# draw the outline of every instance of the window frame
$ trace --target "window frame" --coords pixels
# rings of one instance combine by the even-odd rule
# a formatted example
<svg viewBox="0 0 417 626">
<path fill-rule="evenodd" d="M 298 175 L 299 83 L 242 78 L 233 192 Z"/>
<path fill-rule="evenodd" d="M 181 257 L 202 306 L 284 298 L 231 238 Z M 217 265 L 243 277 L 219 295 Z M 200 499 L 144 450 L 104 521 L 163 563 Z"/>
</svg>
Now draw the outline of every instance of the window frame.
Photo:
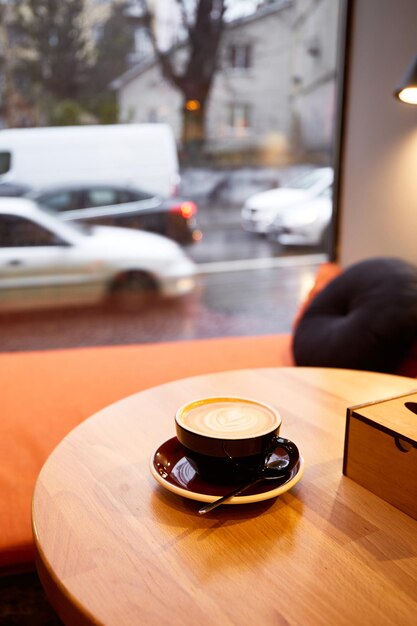
<svg viewBox="0 0 417 626">
<path fill-rule="evenodd" d="M 228 108 L 228 116 L 227 125 L 230 131 L 231 132 L 236 135 L 243 134 L 247 135 L 253 130 L 253 107 L 250 103 L 244 102 L 230 102 Z M 243 125 L 238 122 L 240 118 L 243 119 Z M 239 111 L 243 113 L 243 116 L 239 115 Z"/>
<path fill-rule="evenodd" d="M 253 68 L 253 44 L 249 42 L 244 43 L 234 42 L 227 45 L 226 50 L 226 64 L 228 71 L 247 72 Z"/>
</svg>

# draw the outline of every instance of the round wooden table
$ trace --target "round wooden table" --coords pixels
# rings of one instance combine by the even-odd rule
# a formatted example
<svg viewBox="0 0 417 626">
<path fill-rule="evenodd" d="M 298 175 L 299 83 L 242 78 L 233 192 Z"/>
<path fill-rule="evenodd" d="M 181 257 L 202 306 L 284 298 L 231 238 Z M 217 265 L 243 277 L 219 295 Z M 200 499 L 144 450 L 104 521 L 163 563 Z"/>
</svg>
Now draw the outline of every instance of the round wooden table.
<svg viewBox="0 0 417 626">
<path fill-rule="evenodd" d="M 289 625 L 415 625 L 417 612 L 417 522 L 341 474 L 346 407 L 407 392 L 416 387 L 415 380 L 382 374 L 314 368 L 279 368 L 233 371 L 180 380 L 133 395 L 97 413 L 70 433 L 49 457 L 38 478 L 33 501 L 33 524 L 39 574 L 50 600 L 66 624 L 151 625 Z M 199 503 L 179 496 L 161 487 L 150 474 L 149 459 L 157 447 L 175 434 L 174 415 L 176 408 L 192 398 L 217 395 L 240 395 L 259 399 L 278 407 L 283 419 L 281 434 L 296 441 L 305 460 L 305 474 L 294 488 L 277 498 L 251 504 L 222 506 L 206 516 L 198 516 Z"/>
</svg>

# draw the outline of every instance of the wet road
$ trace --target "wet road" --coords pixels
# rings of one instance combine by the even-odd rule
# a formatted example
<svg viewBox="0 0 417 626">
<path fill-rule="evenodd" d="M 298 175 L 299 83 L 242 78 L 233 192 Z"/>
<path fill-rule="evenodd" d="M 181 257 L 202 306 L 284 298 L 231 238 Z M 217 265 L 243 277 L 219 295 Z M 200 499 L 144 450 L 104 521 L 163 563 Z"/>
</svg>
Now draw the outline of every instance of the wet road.
<svg viewBox="0 0 417 626">
<path fill-rule="evenodd" d="M 317 264 L 309 262 L 301 265 L 253 270 L 210 273 L 200 275 L 198 288 L 195 293 L 181 300 L 165 302 L 147 311 L 130 315 L 97 310 L 76 309 L 26 313 L 3 316 L 0 321 L 0 351 L 38 350 L 100 345 L 113 345 L 225 336 L 239 336 L 288 332 L 299 304 L 311 285 Z"/>
<path fill-rule="evenodd" d="M 250 233 L 243 230 L 240 223 L 240 207 L 200 207 L 198 225 L 203 235 L 202 241 L 187 248 L 187 253 L 198 263 L 266 258 L 277 258 L 316 254 L 323 251 L 319 249 L 308 247 L 295 247 L 287 248 L 264 236 L 254 233 Z"/>
</svg>

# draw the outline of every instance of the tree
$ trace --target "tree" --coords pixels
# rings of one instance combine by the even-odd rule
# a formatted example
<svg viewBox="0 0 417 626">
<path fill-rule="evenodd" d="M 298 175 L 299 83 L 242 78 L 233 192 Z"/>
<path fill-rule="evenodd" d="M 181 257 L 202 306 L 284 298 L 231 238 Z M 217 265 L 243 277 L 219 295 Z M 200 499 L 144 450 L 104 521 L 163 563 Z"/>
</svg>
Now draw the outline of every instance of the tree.
<svg viewBox="0 0 417 626">
<path fill-rule="evenodd" d="M 81 121 L 83 112 L 77 102 L 70 100 L 61 100 L 52 110 L 50 116 L 50 123 L 55 126 L 79 125 Z"/>
<path fill-rule="evenodd" d="M 104 24 L 96 45 L 95 54 L 95 61 L 90 70 L 90 78 L 88 82 L 87 99 L 90 109 L 102 123 L 111 123 L 117 121 L 118 114 L 116 98 L 114 92 L 110 91 L 109 86 L 112 80 L 123 73 L 128 68 L 128 56 L 134 49 L 134 35 L 132 22 L 126 17 L 127 4 L 122 2 L 113 5 L 109 18 Z"/>
<path fill-rule="evenodd" d="M 58 2 L 54 0 L 16 0 L 16 26 L 19 30 L 22 52 L 16 72 L 19 79 L 28 83 L 33 94 L 43 94 L 37 98 L 48 103 L 46 107 L 50 109 L 56 103 L 62 100 L 77 100 L 85 85 L 90 62 L 85 34 L 82 25 L 82 15 L 84 8 L 84 0 L 67 0 Z"/>
<path fill-rule="evenodd" d="M 219 49 L 224 26 L 225 0 L 194 0 L 193 4 L 186 0 L 177 0 L 182 18 L 182 27 L 185 34 L 185 38 L 182 44 L 187 50 L 187 57 L 185 63 L 176 63 L 176 46 L 166 50 L 161 49 L 157 36 L 155 16 L 151 8 L 152 4 L 143 0 L 139 0 L 142 11 L 142 18 L 153 43 L 154 51 L 164 77 L 182 93 L 182 116 L 183 122 L 182 139 L 185 152 L 191 158 L 200 153 L 204 145 L 205 137 L 205 119 L 208 101 L 213 81 L 218 65 Z"/>
<path fill-rule="evenodd" d="M 15 80 L 16 60 L 16 52 L 13 46 L 14 33 L 12 28 L 11 21 L 13 14 L 13 7 L 12 3 L 5 3 L 0 1 L 0 115 L 2 123 L 7 127 L 25 126 L 36 123 L 36 116 L 34 111 L 27 99 L 25 99 Z"/>
<path fill-rule="evenodd" d="M 129 54 L 134 50 L 134 35 L 132 23 L 126 16 L 127 4 L 122 2 L 113 5 L 109 18 L 104 24 L 96 45 L 96 60 L 93 70 L 93 79 L 97 88 L 101 90 L 106 90 L 112 80 L 123 73 L 127 68 L 128 64 L 127 60 Z"/>
</svg>

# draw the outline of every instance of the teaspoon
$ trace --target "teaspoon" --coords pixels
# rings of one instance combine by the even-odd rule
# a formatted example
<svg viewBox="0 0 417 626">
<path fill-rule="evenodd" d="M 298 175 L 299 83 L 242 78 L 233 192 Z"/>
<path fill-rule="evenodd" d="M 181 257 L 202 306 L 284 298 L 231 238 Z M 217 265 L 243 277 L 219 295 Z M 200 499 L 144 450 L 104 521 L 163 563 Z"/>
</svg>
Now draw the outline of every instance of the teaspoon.
<svg viewBox="0 0 417 626">
<path fill-rule="evenodd" d="M 266 463 L 257 476 L 249 482 L 237 488 L 216 500 L 201 507 L 197 512 L 202 515 L 216 508 L 231 498 L 239 495 L 259 482 L 266 480 L 277 480 L 283 477 L 287 471 L 288 463 L 281 460 L 277 460 Z"/>
</svg>

